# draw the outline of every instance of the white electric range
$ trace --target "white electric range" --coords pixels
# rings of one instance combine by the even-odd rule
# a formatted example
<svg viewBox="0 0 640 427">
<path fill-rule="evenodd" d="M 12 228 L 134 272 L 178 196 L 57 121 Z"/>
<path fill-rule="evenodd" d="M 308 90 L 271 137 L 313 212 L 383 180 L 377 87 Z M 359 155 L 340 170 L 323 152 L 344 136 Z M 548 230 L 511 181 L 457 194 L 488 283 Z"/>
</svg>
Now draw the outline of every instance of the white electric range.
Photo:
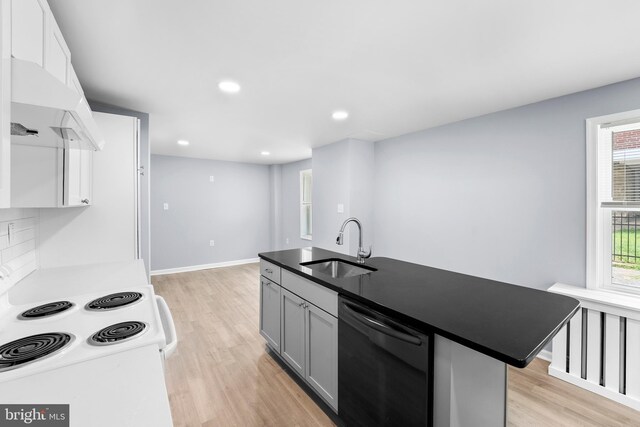
<svg viewBox="0 0 640 427">
<path fill-rule="evenodd" d="M 70 404 L 70 426 L 171 426 L 172 422 L 164 379 L 164 359 L 171 354 L 177 342 L 171 314 L 164 300 L 155 294 L 152 286 L 147 284 L 142 262 L 134 262 L 45 270 L 37 271 L 0 297 L 0 404 Z"/>
</svg>

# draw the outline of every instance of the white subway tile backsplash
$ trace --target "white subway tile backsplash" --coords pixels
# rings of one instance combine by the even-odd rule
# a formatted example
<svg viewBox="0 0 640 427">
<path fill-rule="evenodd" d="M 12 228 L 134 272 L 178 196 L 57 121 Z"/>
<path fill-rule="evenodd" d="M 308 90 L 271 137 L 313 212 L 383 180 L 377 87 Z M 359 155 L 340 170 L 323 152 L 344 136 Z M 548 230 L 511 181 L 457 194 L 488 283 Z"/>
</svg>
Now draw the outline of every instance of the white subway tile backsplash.
<svg viewBox="0 0 640 427">
<path fill-rule="evenodd" d="M 40 212 L 36 209 L 0 209 L 0 294 L 4 293 L 12 286 L 32 272 L 37 269 L 37 232 Z"/>
</svg>

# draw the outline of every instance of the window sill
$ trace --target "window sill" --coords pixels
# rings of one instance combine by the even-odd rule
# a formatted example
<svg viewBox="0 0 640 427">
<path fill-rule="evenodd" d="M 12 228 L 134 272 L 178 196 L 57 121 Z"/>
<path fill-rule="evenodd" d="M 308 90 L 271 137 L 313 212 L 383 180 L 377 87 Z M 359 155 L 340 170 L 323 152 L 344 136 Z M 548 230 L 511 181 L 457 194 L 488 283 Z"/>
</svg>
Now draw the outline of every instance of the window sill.
<svg viewBox="0 0 640 427">
<path fill-rule="evenodd" d="M 573 286 L 560 283 L 556 283 L 548 289 L 548 291 L 572 297 L 578 299 L 583 307 L 608 312 L 612 310 L 605 310 L 604 307 L 614 307 L 619 310 L 618 315 L 640 319 L 640 296 L 609 289 L 590 289 Z"/>
<path fill-rule="evenodd" d="M 300 236 L 300 238 L 304 240 L 308 240 L 311 241 L 312 239 L 312 235 L 303 235 L 305 236 Z"/>
</svg>

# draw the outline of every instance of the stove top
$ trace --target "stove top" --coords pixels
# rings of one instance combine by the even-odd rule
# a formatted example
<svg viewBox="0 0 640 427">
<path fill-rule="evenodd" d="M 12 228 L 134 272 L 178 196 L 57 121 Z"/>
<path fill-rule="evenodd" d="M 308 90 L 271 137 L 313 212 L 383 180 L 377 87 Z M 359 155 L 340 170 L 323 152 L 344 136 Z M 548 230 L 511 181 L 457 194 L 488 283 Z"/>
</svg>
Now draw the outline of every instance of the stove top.
<svg viewBox="0 0 640 427">
<path fill-rule="evenodd" d="M 72 334 L 62 333 L 43 333 L 15 340 L 0 346 L 0 372 L 7 371 L 52 355 L 70 344 L 73 339 Z"/>
<path fill-rule="evenodd" d="M 40 318 L 51 316 L 65 311 L 73 307 L 75 305 L 69 301 L 57 301 L 55 302 L 47 303 L 27 310 L 21 313 L 18 317 L 23 320 L 35 319 Z"/>
<path fill-rule="evenodd" d="M 166 337 L 163 330 L 157 301 L 151 285 L 128 288 L 117 288 L 105 291 L 74 295 L 67 294 L 58 298 L 28 304 L 12 305 L 7 298 L 0 298 L 0 345 L 6 354 L 0 354 L 0 384 L 29 375 L 111 355 L 120 352 L 151 345 L 163 348 L 166 344 Z M 51 338 L 51 332 L 63 333 L 72 338 L 65 345 L 64 337 Z M 65 348 L 57 356 L 40 359 L 36 358 L 58 351 L 60 346 Z M 27 342 L 32 336 L 41 337 L 42 342 L 33 343 Z M 32 352 L 37 363 L 28 363 Z M 58 314 L 45 316 L 49 312 Z"/>
<path fill-rule="evenodd" d="M 113 310 L 136 302 L 142 299 L 143 294 L 138 292 L 117 292 L 119 293 L 110 294 L 96 299 L 88 303 L 85 307 L 88 310 L 94 310 L 98 311 L 103 310 Z"/>
<path fill-rule="evenodd" d="M 136 321 L 127 321 L 125 322 L 117 323 L 106 327 L 100 330 L 91 336 L 89 343 L 96 345 L 107 345 L 120 343 L 133 338 L 142 333 L 145 332 L 147 326 L 144 322 Z"/>
</svg>

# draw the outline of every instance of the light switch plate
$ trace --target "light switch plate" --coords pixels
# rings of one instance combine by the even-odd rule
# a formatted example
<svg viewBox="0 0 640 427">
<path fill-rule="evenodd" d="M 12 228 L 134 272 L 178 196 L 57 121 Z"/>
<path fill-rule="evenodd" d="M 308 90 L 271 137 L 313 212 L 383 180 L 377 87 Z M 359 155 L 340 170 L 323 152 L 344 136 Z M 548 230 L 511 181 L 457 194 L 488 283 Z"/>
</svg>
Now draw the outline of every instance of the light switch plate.
<svg viewBox="0 0 640 427">
<path fill-rule="evenodd" d="M 163 205 L 163 209 L 166 210 L 170 209 L 169 208 L 169 204 L 168 203 L 164 203 Z"/>
<path fill-rule="evenodd" d="M 215 246 L 215 244 L 214 240 L 210 240 L 209 244 L 211 247 Z"/>
<path fill-rule="evenodd" d="M 210 182 L 213 182 L 211 183 L 215 182 L 215 178 L 214 176 L 210 176 L 209 178 Z"/>
<path fill-rule="evenodd" d="M 337 213 L 344 213 L 344 205 L 342 204 L 338 204 L 337 207 Z"/>
</svg>

